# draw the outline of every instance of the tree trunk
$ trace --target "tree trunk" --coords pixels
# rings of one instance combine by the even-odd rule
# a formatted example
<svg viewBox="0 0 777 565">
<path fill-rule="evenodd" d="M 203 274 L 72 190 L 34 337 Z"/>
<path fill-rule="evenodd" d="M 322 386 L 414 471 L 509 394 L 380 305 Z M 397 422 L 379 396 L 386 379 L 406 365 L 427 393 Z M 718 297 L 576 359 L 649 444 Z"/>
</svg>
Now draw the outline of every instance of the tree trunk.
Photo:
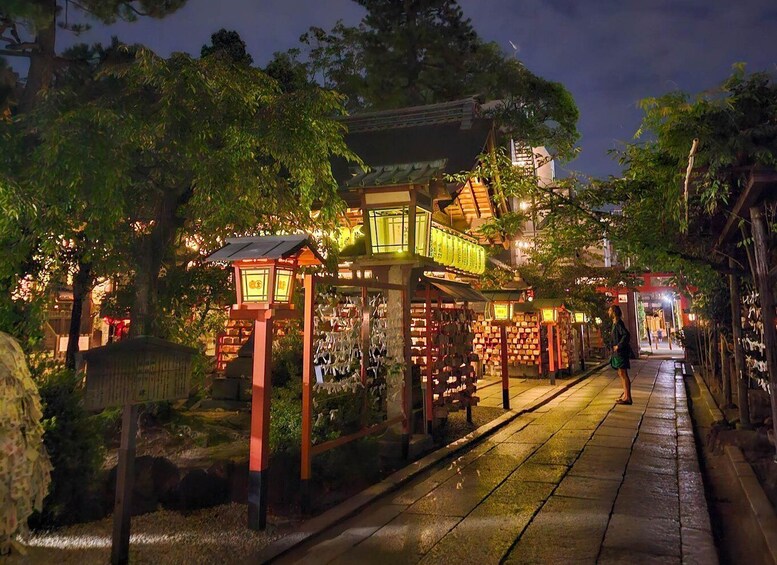
<svg viewBox="0 0 777 565">
<path fill-rule="evenodd" d="M 759 207 L 751 207 L 750 213 L 755 252 L 754 251 L 757 274 L 755 280 L 758 289 L 764 330 L 763 335 L 767 368 L 769 376 L 769 383 L 774 441 L 777 446 L 777 385 L 777 343 L 777 332 L 775 328 L 775 305 L 772 286 L 769 280 L 769 259 L 767 235 L 764 219 Z"/>
<path fill-rule="evenodd" d="M 77 270 L 74 276 L 73 283 L 73 300 L 65 361 L 66 367 L 72 370 L 76 370 L 76 356 L 79 350 L 79 344 L 80 330 L 84 301 L 91 287 L 91 275 L 92 267 L 91 263 L 78 261 Z"/>
<path fill-rule="evenodd" d="M 159 204 L 151 232 L 142 238 L 139 248 L 139 253 L 136 258 L 135 293 L 130 315 L 131 319 L 129 335 L 135 337 L 142 335 L 158 336 L 160 330 L 158 316 L 158 286 L 160 272 L 165 258 L 170 251 L 178 229 L 184 221 L 178 217 L 178 210 L 188 202 L 193 195 L 193 189 L 188 189 L 180 193 L 168 189 L 166 195 Z"/>
<path fill-rule="evenodd" d="M 56 55 L 55 51 L 56 31 L 56 15 L 57 9 L 56 0 L 46 0 L 40 3 L 43 9 L 50 17 L 48 25 L 37 30 L 34 47 L 30 54 L 30 62 L 24 90 L 20 99 L 18 110 L 23 113 L 29 111 L 34 107 L 39 93 L 48 89 L 51 84 L 54 72 L 54 67 Z"/>
<path fill-rule="evenodd" d="M 737 387 L 737 402 L 741 427 L 745 429 L 751 429 L 747 376 L 745 370 L 744 352 L 742 346 L 741 301 L 739 279 L 735 274 L 729 274 L 729 282 L 732 324 L 732 331 L 734 351 L 734 358 Z M 734 261 L 729 259 L 729 267 L 734 268 Z"/>
</svg>

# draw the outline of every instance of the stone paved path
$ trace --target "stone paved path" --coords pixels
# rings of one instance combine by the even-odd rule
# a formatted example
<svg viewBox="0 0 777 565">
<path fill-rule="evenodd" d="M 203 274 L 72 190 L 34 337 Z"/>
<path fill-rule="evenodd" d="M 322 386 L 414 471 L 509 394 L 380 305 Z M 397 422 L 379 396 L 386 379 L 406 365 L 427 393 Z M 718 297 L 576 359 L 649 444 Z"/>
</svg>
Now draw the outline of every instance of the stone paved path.
<svg viewBox="0 0 777 565">
<path fill-rule="evenodd" d="M 550 385 L 549 379 L 528 379 L 511 377 L 509 386 L 510 408 L 514 411 L 518 412 L 526 409 L 533 405 L 542 397 L 561 388 L 570 381 L 575 379 L 577 376 L 556 379 L 556 385 Z M 478 381 L 478 395 L 480 399 L 479 406 L 503 408 L 503 398 L 501 382 L 501 378 L 490 376 Z"/>
<path fill-rule="evenodd" d="M 620 387 L 611 370 L 600 371 L 536 411 L 520 417 L 455 460 L 426 472 L 399 490 L 281 559 L 285 563 L 399 564 L 412 563 L 656 563 L 717 563 L 682 379 L 675 377 L 672 361 L 653 360 L 634 362 L 633 406 L 613 406 Z"/>
</svg>

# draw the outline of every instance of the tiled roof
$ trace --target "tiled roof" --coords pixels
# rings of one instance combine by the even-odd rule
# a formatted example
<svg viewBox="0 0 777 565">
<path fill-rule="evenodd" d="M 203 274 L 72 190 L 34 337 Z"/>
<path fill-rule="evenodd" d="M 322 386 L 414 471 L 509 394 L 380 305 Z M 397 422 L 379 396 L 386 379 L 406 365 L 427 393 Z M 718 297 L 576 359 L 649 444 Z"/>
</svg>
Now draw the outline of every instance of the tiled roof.
<svg viewBox="0 0 777 565">
<path fill-rule="evenodd" d="M 282 235 L 278 236 L 243 237 L 233 238 L 227 238 L 227 244 L 207 257 L 204 261 L 234 261 L 244 259 L 275 259 L 286 258 L 296 254 L 302 249 L 307 248 L 319 259 L 323 261 L 308 236 L 304 235 Z"/>
<path fill-rule="evenodd" d="M 353 177 L 344 183 L 347 188 L 383 186 L 406 184 L 425 184 L 435 179 L 442 179 L 445 172 L 445 160 L 378 166 L 373 168 L 366 172 L 361 169 L 354 169 Z"/>
</svg>

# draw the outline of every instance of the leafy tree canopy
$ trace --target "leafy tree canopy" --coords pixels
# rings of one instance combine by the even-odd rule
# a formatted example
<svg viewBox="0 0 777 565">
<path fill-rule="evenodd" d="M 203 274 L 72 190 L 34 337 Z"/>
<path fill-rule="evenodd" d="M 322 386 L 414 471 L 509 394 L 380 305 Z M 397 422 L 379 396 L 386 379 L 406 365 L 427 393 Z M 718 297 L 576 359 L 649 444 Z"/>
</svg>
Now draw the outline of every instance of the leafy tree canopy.
<svg viewBox="0 0 777 565">
<path fill-rule="evenodd" d="M 327 88 L 331 88 L 347 96 L 349 109 L 385 109 L 443 102 L 474 95 L 498 102 L 490 108 L 506 134 L 534 146 L 545 145 L 552 147 L 558 155 L 568 158 L 575 154 L 578 110 L 569 92 L 560 84 L 537 77 L 516 59 L 506 56 L 497 45 L 481 39 L 455 0 L 354 0 L 368 11 L 359 26 L 351 27 L 339 22 L 329 31 L 314 26 L 300 38 L 307 49 L 307 71 Z"/>
<path fill-rule="evenodd" d="M 57 55 L 55 51 L 57 29 L 60 28 L 78 34 L 90 28 L 81 16 L 108 24 L 118 20 L 135 21 L 141 16 L 161 18 L 176 11 L 185 4 L 186 0 L 81 0 L 77 2 L 70 0 L 0 0 L 0 56 L 23 57 L 29 59 L 30 63 L 24 86 L 17 85 L 19 91 L 15 97 L 20 111 L 29 111 L 35 103 L 38 93 L 50 88 L 57 69 L 67 65 L 71 61 L 66 57 Z M 2 108 L 2 98 L 0 93 L 0 111 Z"/>
<path fill-rule="evenodd" d="M 115 60 L 108 60 L 89 96 L 64 88 L 51 93 L 34 116 L 40 122 L 38 160 L 43 182 L 54 190 L 81 190 L 86 198 L 114 207 L 107 216 L 127 227 L 125 247 L 131 259 L 136 294 L 133 306 L 133 326 L 139 333 L 153 332 L 160 275 L 175 264 L 175 250 L 195 236 L 202 250 L 218 247 L 224 235 L 314 228 L 309 212 L 314 205 L 321 210 L 316 227 L 332 222 L 341 205 L 329 163 L 332 157 L 354 158 L 343 143 L 343 127 L 335 118 L 344 112 L 340 95 L 313 88 L 284 95 L 277 83 L 261 71 L 223 57 L 205 57 L 198 60 L 179 53 L 165 60 L 140 46 L 118 52 Z"/>
<path fill-rule="evenodd" d="M 205 57 L 217 53 L 222 53 L 229 57 L 233 62 L 240 64 L 253 65 L 253 58 L 246 50 L 246 45 L 240 36 L 236 31 L 229 31 L 223 28 L 211 35 L 211 45 L 202 45 L 201 52 L 201 57 Z"/>
</svg>

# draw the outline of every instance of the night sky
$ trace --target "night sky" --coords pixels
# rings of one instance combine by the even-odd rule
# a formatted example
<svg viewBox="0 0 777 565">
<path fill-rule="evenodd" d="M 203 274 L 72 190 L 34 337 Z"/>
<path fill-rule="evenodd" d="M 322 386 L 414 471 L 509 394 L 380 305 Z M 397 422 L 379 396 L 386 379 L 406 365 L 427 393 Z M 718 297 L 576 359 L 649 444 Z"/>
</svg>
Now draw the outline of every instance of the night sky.
<svg viewBox="0 0 777 565">
<path fill-rule="evenodd" d="M 632 138 L 642 116 L 636 104 L 639 99 L 678 89 L 695 92 L 713 87 L 730 74 L 731 64 L 746 61 L 749 70 L 774 70 L 777 62 L 777 2 L 773 0 L 576 0 L 459 0 L 483 40 L 495 41 L 509 53 L 513 51 L 510 41 L 518 46 L 518 57 L 537 75 L 563 83 L 572 93 L 580 109 L 581 155 L 566 167 L 593 176 L 617 174 L 620 167 L 606 153 Z M 112 34 L 127 42 L 141 42 L 162 55 L 181 50 L 198 55 L 201 45 L 208 42 L 211 34 L 222 27 L 239 31 L 256 63 L 262 65 L 276 52 L 298 46 L 298 38 L 311 24 L 329 29 L 338 19 L 356 25 L 364 11 L 350 0 L 189 0 L 183 9 L 162 20 L 141 19 L 134 23 L 121 22 L 111 26 L 96 25 L 78 38 L 60 30 L 58 48 L 77 42 L 109 42 Z"/>
</svg>

